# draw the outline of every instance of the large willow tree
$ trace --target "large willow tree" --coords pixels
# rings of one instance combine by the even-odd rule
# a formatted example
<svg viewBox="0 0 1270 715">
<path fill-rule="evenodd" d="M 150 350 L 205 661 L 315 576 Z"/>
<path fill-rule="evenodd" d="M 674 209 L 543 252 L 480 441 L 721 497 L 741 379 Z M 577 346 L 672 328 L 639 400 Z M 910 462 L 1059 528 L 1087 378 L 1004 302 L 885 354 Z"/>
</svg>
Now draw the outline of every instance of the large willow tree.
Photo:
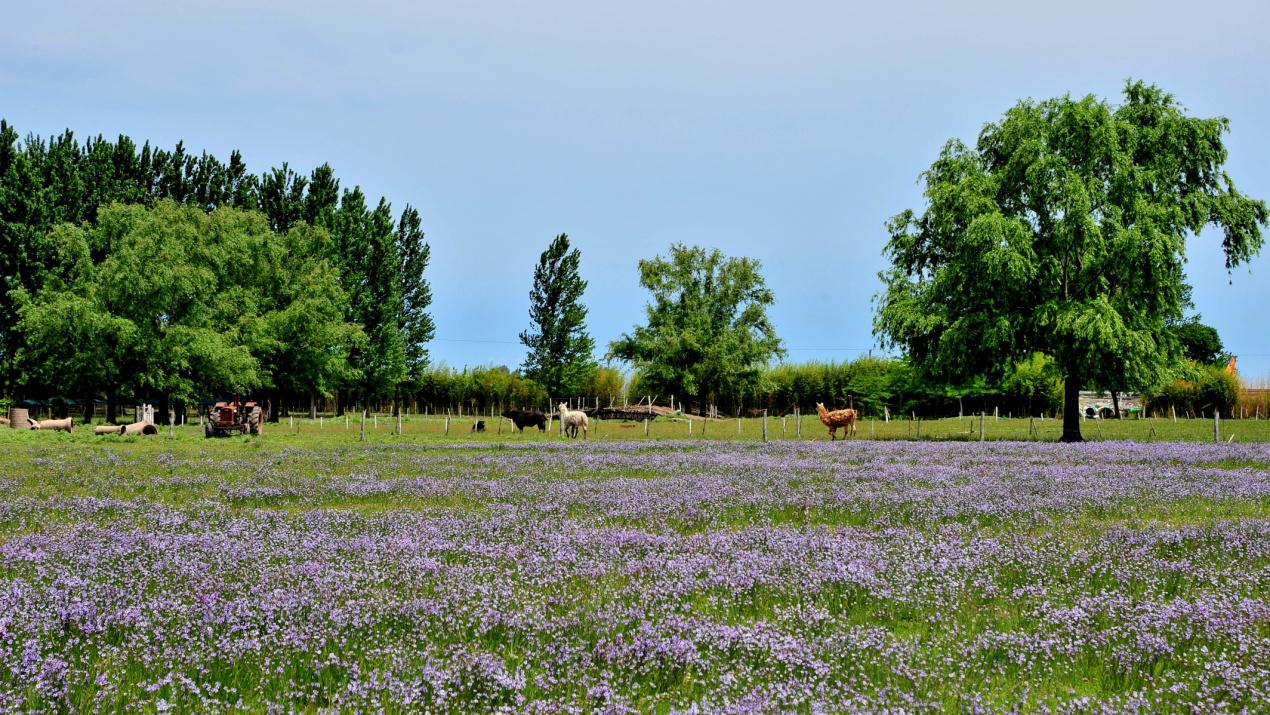
<svg viewBox="0 0 1270 715">
<path fill-rule="evenodd" d="M 1186 238 L 1211 225 L 1219 228 L 1228 269 L 1252 258 L 1262 246 L 1267 204 L 1241 195 L 1223 169 L 1227 155 L 1222 139 L 1229 128 L 1228 119 L 1189 117 L 1171 96 L 1153 85 L 1129 82 L 1119 107 L 1091 96 L 1020 102 L 996 122 L 985 125 L 974 148 L 952 139 L 924 176 L 927 207 L 921 216 L 907 210 L 890 220 L 887 253 L 893 265 L 880 275 L 887 286 L 879 296 L 874 330 L 886 345 L 904 348 L 918 366 L 947 380 L 1002 374 L 1016 361 L 1040 350 L 1056 359 L 1065 376 L 1063 441 L 1081 441 L 1077 394 L 1086 383 L 1139 389 L 1155 382 L 1179 350 L 1165 323 L 1180 318 L 1189 293 L 1183 270 Z"/>
</svg>

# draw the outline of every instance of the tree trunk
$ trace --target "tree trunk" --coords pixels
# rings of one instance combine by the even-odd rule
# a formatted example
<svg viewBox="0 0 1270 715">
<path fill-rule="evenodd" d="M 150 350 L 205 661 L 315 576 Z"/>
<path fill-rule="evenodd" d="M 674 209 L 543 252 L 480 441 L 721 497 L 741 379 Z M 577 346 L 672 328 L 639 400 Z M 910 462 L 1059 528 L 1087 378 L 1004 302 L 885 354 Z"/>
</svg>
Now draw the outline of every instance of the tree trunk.
<svg viewBox="0 0 1270 715">
<path fill-rule="evenodd" d="M 114 391 L 107 392 L 106 421 L 109 424 L 115 424 L 117 419 L 117 396 Z"/>
<path fill-rule="evenodd" d="M 308 395 L 309 399 L 309 413 L 308 418 L 314 421 L 317 417 L 317 410 L 314 392 L 310 391 Z"/>
<path fill-rule="evenodd" d="M 1118 391 L 1112 390 L 1111 394 L 1113 402 L 1113 419 L 1121 419 L 1118 397 Z"/>
<path fill-rule="evenodd" d="M 1065 381 L 1064 392 L 1063 430 L 1060 442 L 1068 443 L 1084 441 L 1080 429 L 1080 421 L 1079 394 L 1081 381 L 1069 371 Z"/>
<path fill-rule="evenodd" d="M 90 395 L 86 397 L 85 402 L 82 423 L 86 425 L 90 424 L 94 415 L 95 402 L 94 395 Z"/>
</svg>

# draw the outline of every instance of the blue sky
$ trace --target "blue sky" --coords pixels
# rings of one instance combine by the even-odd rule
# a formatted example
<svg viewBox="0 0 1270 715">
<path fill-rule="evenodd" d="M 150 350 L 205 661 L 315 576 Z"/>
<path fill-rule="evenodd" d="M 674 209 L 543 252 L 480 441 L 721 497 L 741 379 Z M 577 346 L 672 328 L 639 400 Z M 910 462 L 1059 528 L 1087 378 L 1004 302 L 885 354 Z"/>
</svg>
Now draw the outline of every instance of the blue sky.
<svg viewBox="0 0 1270 715">
<path fill-rule="evenodd" d="M 302 172 L 329 161 L 344 183 L 420 209 L 433 252 L 435 359 L 451 365 L 519 364 L 533 262 L 555 234 L 566 231 L 582 251 L 591 332 L 601 346 L 642 320 L 645 295 L 637 284 L 636 262 L 681 241 L 760 259 L 778 302 L 771 313 L 792 359 L 850 359 L 874 347 L 870 319 L 888 216 L 922 204 L 917 177 L 950 136 L 972 141 L 980 128 L 1021 98 L 1090 93 L 1115 99 L 1128 76 L 1154 82 L 1172 92 L 1196 115 L 1231 118 L 1229 172 L 1244 193 L 1270 200 L 1270 43 L 1270 4 L 1262 2 L 875 3 L 861 6 L 842 2 L 361 2 L 219 2 L 196 8 L 177 2 L 72 3 L 50 0 L 6 6 L 0 29 L 0 114 L 24 133 L 118 134 L 225 155 L 237 147 L 256 172 L 286 161 Z M 1270 377 L 1270 257 L 1226 275 L 1215 230 L 1188 243 L 1188 269 L 1198 310 L 1239 357 L 1244 377 Z"/>
</svg>

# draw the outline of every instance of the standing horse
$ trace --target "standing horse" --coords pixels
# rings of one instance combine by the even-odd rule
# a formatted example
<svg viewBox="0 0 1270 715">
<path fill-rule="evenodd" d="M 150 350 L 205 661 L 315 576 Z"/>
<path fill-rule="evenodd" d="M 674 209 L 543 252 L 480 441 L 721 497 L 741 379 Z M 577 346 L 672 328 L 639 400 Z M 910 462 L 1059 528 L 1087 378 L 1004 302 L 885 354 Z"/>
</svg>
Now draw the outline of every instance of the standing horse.
<svg viewBox="0 0 1270 715">
<path fill-rule="evenodd" d="M 589 421 L 586 413 L 579 410 L 570 410 L 566 403 L 559 403 L 559 415 L 564 433 L 572 438 L 577 438 L 579 426 L 583 433 L 584 440 L 586 438 L 589 425 Z"/>
</svg>

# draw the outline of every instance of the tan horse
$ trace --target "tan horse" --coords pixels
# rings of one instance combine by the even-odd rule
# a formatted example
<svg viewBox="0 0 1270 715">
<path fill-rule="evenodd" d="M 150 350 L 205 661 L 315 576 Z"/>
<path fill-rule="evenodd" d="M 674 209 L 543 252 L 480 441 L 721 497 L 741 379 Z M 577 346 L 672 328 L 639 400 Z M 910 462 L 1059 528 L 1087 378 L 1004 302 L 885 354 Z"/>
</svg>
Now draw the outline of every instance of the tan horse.
<svg viewBox="0 0 1270 715">
<path fill-rule="evenodd" d="M 836 430 L 840 427 L 844 428 L 845 438 L 849 438 L 855 435 L 856 427 L 857 411 L 851 408 L 828 411 L 822 403 L 816 403 L 816 408 L 821 422 L 828 427 L 832 442 L 836 439 Z"/>
</svg>

